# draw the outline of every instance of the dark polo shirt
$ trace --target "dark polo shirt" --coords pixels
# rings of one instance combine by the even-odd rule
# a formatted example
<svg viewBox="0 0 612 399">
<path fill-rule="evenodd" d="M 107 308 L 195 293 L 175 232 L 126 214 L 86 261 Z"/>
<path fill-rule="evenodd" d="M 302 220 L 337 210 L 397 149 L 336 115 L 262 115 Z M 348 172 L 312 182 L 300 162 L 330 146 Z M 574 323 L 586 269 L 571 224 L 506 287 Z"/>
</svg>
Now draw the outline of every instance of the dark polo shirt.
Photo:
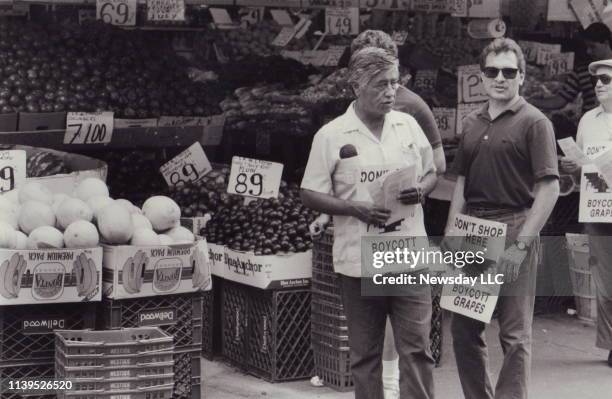
<svg viewBox="0 0 612 399">
<path fill-rule="evenodd" d="M 464 119 L 462 136 L 452 170 L 457 174 L 465 177 L 464 195 L 467 205 L 478 205 L 514 208 L 529 208 L 534 200 L 533 189 L 536 182 L 545 177 L 559 177 L 555 137 L 551 122 L 536 108 L 528 103 L 522 97 L 510 108 L 491 121 L 488 111 L 488 102 L 479 110 L 473 112 Z"/>
</svg>

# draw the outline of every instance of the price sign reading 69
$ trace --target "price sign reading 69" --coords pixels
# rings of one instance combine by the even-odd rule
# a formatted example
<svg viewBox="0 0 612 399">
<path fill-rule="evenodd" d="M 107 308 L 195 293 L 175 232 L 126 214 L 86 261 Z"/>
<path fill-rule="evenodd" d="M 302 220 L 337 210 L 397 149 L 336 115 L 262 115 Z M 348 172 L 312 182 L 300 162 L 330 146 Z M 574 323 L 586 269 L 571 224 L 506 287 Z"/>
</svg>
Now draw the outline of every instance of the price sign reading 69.
<svg viewBox="0 0 612 399">
<path fill-rule="evenodd" d="M 4 193 L 19 187 L 26 179 L 26 152 L 23 150 L 10 150 L 6 151 L 0 151 L 0 193 Z"/>
<path fill-rule="evenodd" d="M 278 163 L 233 156 L 227 192 L 231 194 L 237 194 L 250 197 L 265 198 L 276 198 L 278 195 L 283 169 L 283 165 Z"/>
<path fill-rule="evenodd" d="M 97 19 L 109 24 L 121 26 L 134 26 L 136 23 L 137 0 L 96 0 L 96 17 Z"/>
</svg>

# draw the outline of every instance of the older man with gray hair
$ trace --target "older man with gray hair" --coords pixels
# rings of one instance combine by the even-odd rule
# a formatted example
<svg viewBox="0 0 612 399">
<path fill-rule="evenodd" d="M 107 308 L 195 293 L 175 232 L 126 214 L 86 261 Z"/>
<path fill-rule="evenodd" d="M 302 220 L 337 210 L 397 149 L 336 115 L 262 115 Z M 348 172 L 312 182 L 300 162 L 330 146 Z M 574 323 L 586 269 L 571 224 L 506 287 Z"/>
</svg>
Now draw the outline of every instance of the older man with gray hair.
<svg viewBox="0 0 612 399">
<path fill-rule="evenodd" d="M 354 53 L 349 63 L 349 80 L 357 97 L 344 114 L 322 127 L 315 135 L 301 188 L 302 200 L 306 206 L 333 216 L 334 224 L 333 262 L 335 270 L 341 277 L 343 300 L 348 322 L 352 372 L 354 378 L 356 399 L 383 399 L 382 368 L 382 356 L 385 327 L 388 316 L 395 333 L 400 367 L 400 398 L 429 399 L 434 398 L 433 377 L 434 363 L 429 350 L 429 337 L 431 313 L 431 294 L 429 285 L 420 285 L 396 287 L 392 296 L 386 291 L 380 296 L 362 295 L 362 280 L 368 280 L 362 275 L 361 254 L 361 237 L 365 235 L 381 235 L 390 232 L 411 236 L 426 236 L 421 203 L 424 195 L 432 190 L 437 180 L 431 145 L 413 116 L 392 110 L 399 82 L 398 60 L 394 54 L 380 48 L 368 47 Z M 372 183 L 389 173 L 404 168 L 415 170 L 415 183 L 400 192 L 397 198 L 399 211 L 393 212 L 376 204 L 369 189 Z"/>
</svg>

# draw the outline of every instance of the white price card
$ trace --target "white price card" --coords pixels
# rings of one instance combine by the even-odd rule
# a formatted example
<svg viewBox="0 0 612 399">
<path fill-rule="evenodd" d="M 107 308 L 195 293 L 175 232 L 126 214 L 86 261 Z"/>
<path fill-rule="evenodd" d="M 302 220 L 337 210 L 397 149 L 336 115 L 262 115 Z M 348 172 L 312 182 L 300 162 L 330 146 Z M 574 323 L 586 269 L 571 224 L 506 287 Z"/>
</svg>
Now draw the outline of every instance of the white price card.
<svg viewBox="0 0 612 399">
<path fill-rule="evenodd" d="M 454 108 L 448 108 L 434 107 L 432 110 L 434 117 L 442 139 L 451 139 L 455 137 L 456 133 L 456 118 L 457 110 Z"/>
<path fill-rule="evenodd" d="M 283 27 L 279 33 L 274 39 L 271 44 L 278 47 L 285 47 L 294 37 L 296 33 L 296 31 L 295 27 Z"/>
<path fill-rule="evenodd" d="M 481 102 L 479 103 L 472 103 L 458 104 L 457 112 L 456 133 L 459 136 L 463 134 L 463 120 L 466 116 L 475 111 L 483 107 L 483 103 Z"/>
<path fill-rule="evenodd" d="M 137 0 L 96 0 L 96 19 L 101 20 L 105 23 L 120 26 L 133 26 L 136 24 Z"/>
<path fill-rule="evenodd" d="M 262 198 L 277 198 L 282 176 L 283 168 L 283 164 L 272 162 L 234 156 L 232 160 L 229 182 L 227 189 L 227 193 Z"/>
<path fill-rule="evenodd" d="M 287 11 L 283 9 L 271 9 L 270 12 L 273 18 L 276 22 L 278 24 L 281 26 L 286 26 L 290 27 L 294 25 L 293 21 L 292 21 L 291 17 Z"/>
<path fill-rule="evenodd" d="M 185 0 L 147 0 L 147 20 L 152 21 L 185 21 Z"/>
<path fill-rule="evenodd" d="M 450 0 L 452 11 L 452 15 L 458 17 L 483 18 L 497 18 L 501 16 L 501 0 Z"/>
<path fill-rule="evenodd" d="M 487 99 L 481 79 L 481 74 L 480 67 L 477 63 L 473 65 L 458 66 L 458 103 L 470 103 L 484 101 Z"/>
<path fill-rule="evenodd" d="M 590 25 L 594 23 L 602 21 L 602 13 L 606 3 L 605 1 L 589 0 L 569 0 L 570 7 L 574 12 L 578 21 L 582 24 L 583 29 L 585 29 Z"/>
<path fill-rule="evenodd" d="M 325 9 L 329 7 L 337 8 L 360 7 L 360 0 L 302 0 L 301 5 L 302 8 L 312 8 Z M 365 6 L 361 5 L 362 9 Z"/>
<path fill-rule="evenodd" d="M 547 44 L 539 43 L 536 58 L 536 65 L 546 65 L 552 54 L 559 54 L 561 51 L 561 44 Z"/>
<path fill-rule="evenodd" d="M 327 57 L 324 65 L 334 67 L 338 65 L 340 60 L 344 54 L 346 50 L 346 46 L 330 46 L 328 50 L 327 51 Z"/>
<path fill-rule="evenodd" d="M 548 1 L 547 17 L 547 21 L 553 21 L 572 22 L 576 21 L 576 16 L 572 10 L 569 4 L 569 0 L 556 0 L 554 1 Z"/>
<path fill-rule="evenodd" d="M 412 10 L 419 12 L 424 12 L 431 13 L 429 12 L 442 13 L 450 13 L 452 10 L 447 0 L 413 0 Z"/>
<path fill-rule="evenodd" d="M 574 68 L 574 64 L 575 56 L 573 52 L 565 52 L 567 53 L 550 54 L 545 68 L 546 76 L 550 77 L 554 77 L 560 75 L 572 72 Z"/>
<path fill-rule="evenodd" d="M 23 150 L 4 150 L 0 152 L 0 193 L 4 193 L 20 187 L 26 181 L 26 152 Z"/>
<path fill-rule="evenodd" d="M 114 119 L 114 127 L 119 128 L 140 128 L 153 127 L 157 127 L 159 121 L 155 118 L 147 118 L 145 119 Z"/>
<path fill-rule="evenodd" d="M 357 35 L 359 32 L 359 8 L 326 8 L 325 13 L 326 33 L 331 36 L 346 36 Z"/>
<path fill-rule="evenodd" d="M 408 32 L 406 31 L 394 31 L 392 35 L 392 38 L 394 42 L 395 42 L 397 46 L 401 46 L 404 45 L 408 37 Z"/>
<path fill-rule="evenodd" d="M 526 62 L 531 63 L 535 63 L 537 59 L 538 51 L 543 44 L 541 43 L 530 41 L 520 41 L 519 39 L 518 43 L 523 51 Z"/>
<path fill-rule="evenodd" d="M 429 94 L 434 93 L 436 88 L 438 75 L 438 70 L 432 70 L 421 70 L 417 71 L 414 82 L 414 89 L 421 94 Z"/>
<path fill-rule="evenodd" d="M 197 142 L 160 167 L 160 171 L 169 186 L 175 186 L 198 180 L 211 171 L 212 167 L 200 143 Z"/>
<path fill-rule="evenodd" d="M 64 138 L 64 144 L 105 144 L 110 142 L 112 137 L 114 126 L 114 116 L 113 112 L 67 112 L 66 130 Z"/>
</svg>

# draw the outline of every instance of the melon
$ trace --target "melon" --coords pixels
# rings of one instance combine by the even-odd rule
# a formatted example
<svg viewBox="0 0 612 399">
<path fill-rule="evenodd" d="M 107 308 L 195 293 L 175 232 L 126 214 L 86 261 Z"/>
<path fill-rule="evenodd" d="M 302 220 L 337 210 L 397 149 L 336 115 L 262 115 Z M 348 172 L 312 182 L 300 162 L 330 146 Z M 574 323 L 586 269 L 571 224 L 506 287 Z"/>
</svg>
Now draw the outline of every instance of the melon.
<svg viewBox="0 0 612 399">
<path fill-rule="evenodd" d="M 116 199 L 115 201 L 126 208 L 130 214 L 138 213 L 137 212 L 138 208 L 132 204 L 129 200 L 120 198 L 122 199 Z"/>
<path fill-rule="evenodd" d="M 0 196 L 0 221 L 3 221 L 11 225 L 14 229 L 18 228 L 19 206 L 20 205 L 16 204 L 3 196 Z"/>
<path fill-rule="evenodd" d="M 97 223 L 100 234 L 104 241 L 110 244 L 127 244 L 132 237 L 134 229 L 130 213 L 122 206 L 114 201 L 100 210 L 97 215 Z"/>
<path fill-rule="evenodd" d="M 61 203 L 58 208 L 56 214 L 57 222 L 62 229 L 66 229 L 69 225 L 78 220 L 83 220 L 89 222 L 93 219 L 93 212 L 85 202 L 77 198 L 68 198 Z"/>
<path fill-rule="evenodd" d="M 96 196 L 102 196 L 109 197 L 109 192 L 108 188 L 105 183 L 101 180 L 97 178 L 90 177 L 81 181 L 77 186 L 74 192 L 74 196 L 86 202 L 90 198 Z"/>
<path fill-rule="evenodd" d="M 40 249 L 52 247 L 55 248 L 62 248 L 64 245 L 63 235 L 62 232 L 55 228 L 50 226 L 42 226 L 38 227 L 31 232 L 27 240 L 27 249 Z"/>
<path fill-rule="evenodd" d="M 161 245 L 161 242 L 158 236 L 153 230 L 146 228 L 139 228 L 135 230 L 130 242 L 131 245 L 140 246 L 148 246 Z"/>
<path fill-rule="evenodd" d="M 131 214 L 132 222 L 133 224 L 135 229 L 141 228 L 145 228 L 150 230 L 154 230 L 153 229 L 151 222 L 143 215 L 137 213 L 133 213 Z"/>
<path fill-rule="evenodd" d="M 37 201 L 45 203 L 49 205 L 53 204 L 53 195 L 50 190 L 38 182 L 30 181 L 25 184 L 20 188 L 19 193 L 19 202 L 23 204 L 29 201 Z"/>
<path fill-rule="evenodd" d="M 190 243 L 195 241 L 194 234 L 188 229 L 182 226 L 177 226 L 163 233 L 167 235 L 176 243 Z"/>
<path fill-rule="evenodd" d="M 38 227 L 45 226 L 55 226 L 56 218 L 50 205 L 37 201 L 28 201 L 23 204 L 21 208 L 18 221 L 21 231 L 29 235 L 32 231 Z"/>
<path fill-rule="evenodd" d="M 13 249 L 17 249 L 17 238 L 15 229 L 9 224 L 4 222 L 0 222 L 0 248 Z"/>
<path fill-rule="evenodd" d="M 147 217 L 151 223 L 155 231 L 160 232 L 167 230 L 179 225 L 181 213 L 179 206 L 171 198 L 164 196 L 153 196 L 146 200 L 142 208 L 143 215 Z"/>
<path fill-rule="evenodd" d="M 16 204 L 19 204 L 19 189 L 17 188 L 2 194 L 1 197 L 2 197 Z"/>
<path fill-rule="evenodd" d="M 174 240 L 169 236 L 165 234 L 159 234 L 158 236 L 161 245 L 170 245 L 174 244 Z"/>
<path fill-rule="evenodd" d="M 15 231 L 16 240 L 16 244 L 15 249 L 19 250 L 23 250 L 27 249 L 27 244 L 28 236 L 22 232 L 20 231 Z"/>
<path fill-rule="evenodd" d="M 97 228 L 91 222 L 83 220 L 78 220 L 68 225 L 64 233 L 64 240 L 66 248 L 89 248 L 97 246 L 99 243 L 99 236 Z"/>
<path fill-rule="evenodd" d="M 106 206 L 114 202 L 112 198 L 105 196 L 94 196 L 89 198 L 86 202 L 88 206 L 89 206 L 93 213 L 94 219 L 97 219 L 98 212 Z"/>
<path fill-rule="evenodd" d="M 58 194 L 53 194 L 53 201 L 51 206 L 53 211 L 57 216 L 57 212 L 59 207 L 63 201 L 71 197 L 64 193 L 56 193 Z"/>
</svg>

